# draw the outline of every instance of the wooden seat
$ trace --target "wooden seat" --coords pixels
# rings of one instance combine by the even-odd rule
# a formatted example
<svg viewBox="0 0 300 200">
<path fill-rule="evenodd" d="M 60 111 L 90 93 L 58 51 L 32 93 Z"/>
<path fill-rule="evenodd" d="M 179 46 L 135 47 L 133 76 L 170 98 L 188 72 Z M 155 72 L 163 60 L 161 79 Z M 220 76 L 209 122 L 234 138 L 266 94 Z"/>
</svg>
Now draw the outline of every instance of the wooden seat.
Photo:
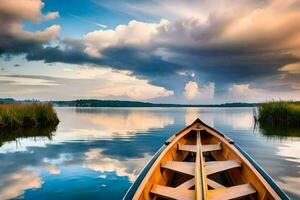
<svg viewBox="0 0 300 200">
<path fill-rule="evenodd" d="M 173 161 L 168 161 L 160 166 L 163 168 L 168 169 L 169 169 L 177 172 L 194 176 L 195 172 L 195 163 L 193 162 L 189 162 Z"/>
<path fill-rule="evenodd" d="M 206 162 L 206 174 L 208 175 L 223 171 L 227 170 L 232 168 L 241 167 L 240 163 L 234 160 L 227 160 L 225 161 L 214 161 Z M 161 167 L 167 169 L 172 170 L 177 172 L 194 176 L 195 174 L 195 163 L 193 162 L 170 161 L 167 161 L 167 162 L 161 165 Z"/>
<path fill-rule="evenodd" d="M 192 179 L 188 180 L 176 187 L 177 188 L 184 189 L 188 189 L 192 188 L 195 184 L 195 180 L 193 177 Z M 224 188 L 226 187 L 220 184 L 215 181 L 208 178 L 207 179 L 207 184 L 211 187 L 215 189 L 220 188 Z"/>
<path fill-rule="evenodd" d="M 264 178 L 265 174 L 261 172 L 259 167 L 250 159 L 248 155 L 244 152 L 231 140 L 222 134 L 207 125 L 198 119 L 196 121 L 168 139 L 165 144 L 155 155 L 144 170 L 142 174 L 127 193 L 123 200 L 158 199 L 162 198 L 165 199 L 199 200 L 240 199 L 245 197 L 251 199 L 286 199 L 284 193 L 277 188 L 275 184 Z M 225 173 L 216 174 L 224 171 Z"/>
<path fill-rule="evenodd" d="M 215 181 L 211 179 L 207 178 L 207 184 L 211 187 L 215 189 L 221 188 L 225 188 L 226 187 L 222 185 Z"/>
<path fill-rule="evenodd" d="M 239 185 L 226 188 L 223 187 L 218 189 L 208 190 L 207 195 L 207 199 L 210 200 L 220 200 L 218 199 L 226 200 L 239 198 L 244 197 L 248 195 L 255 194 L 256 190 L 249 184 L 242 184 L 244 185 Z M 166 198 L 185 200 L 194 200 L 195 198 L 195 190 L 189 190 L 185 188 L 181 187 L 177 187 L 175 188 L 166 186 L 158 185 L 153 185 L 150 192 L 153 194 Z M 192 179 L 188 181 L 186 181 L 191 183 L 191 180 L 195 181 Z"/>
<path fill-rule="evenodd" d="M 195 185 L 195 178 L 191 178 L 193 179 L 190 179 L 186 181 L 175 188 L 185 189 L 189 189 Z"/>
<path fill-rule="evenodd" d="M 218 199 L 226 200 L 239 198 L 256 193 L 256 191 L 251 185 L 247 183 L 248 184 L 239 185 L 226 188 L 221 188 L 212 190 L 208 190 L 207 196 L 209 200 L 220 200 Z"/>
<path fill-rule="evenodd" d="M 206 162 L 206 171 L 207 175 L 213 174 L 219 172 L 234 168 L 239 167 L 241 167 L 241 164 L 238 162 L 234 160 L 227 160 L 225 161 L 214 161 Z"/>
<path fill-rule="evenodd" d="M 213 144 L 209 145 L 202 145 L 202 152 L 206 152 L 213 151 L 221 150 L 221 145 L 219 144 Z M 179 150 L 183 151 L 196 152 L 196 145 L 179 145 L 178 148 Z"/>
<path fill-rule="evenodd" d="M 195 192 L 194 190 L 190 190 L 178 188 L 169 187 L 167 186 L 157 185 L 153 185 L 153 186 L 150 191 L 151 193 L 161 197 L 174 199 L 187 200 L 194 200 L 195 198 Z"/>
</svg>

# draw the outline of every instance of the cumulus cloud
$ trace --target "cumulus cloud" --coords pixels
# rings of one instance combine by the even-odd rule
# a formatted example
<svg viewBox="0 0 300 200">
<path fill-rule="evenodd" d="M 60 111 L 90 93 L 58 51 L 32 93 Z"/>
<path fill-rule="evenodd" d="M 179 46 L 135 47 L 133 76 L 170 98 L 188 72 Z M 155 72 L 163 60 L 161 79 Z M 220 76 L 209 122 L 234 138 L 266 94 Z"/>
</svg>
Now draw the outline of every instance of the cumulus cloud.
<svg viewBox="0 0 300 200">
<path fill-rule="evenodd" d="M 233 84 L 235 85 L 231 85 L 233 86 L 229 88 L 229 91 L 234 94 L 244 95 L 248 95 L 246 93 L 252 92 L 251 91 L 250 87 L 249 89 L 249 84 Z"/>
<path fill-rule="evenodd" d="M 34 22 L 38 22 L 40 21 L 42 16 L 41 9 L 42 9 L 44 5 L 42 1 L 40 0 L 12 0 L 8 1 L 4 0 L 0 0 L 0 9 L 1 17 L 5 17 L 15 19 L 24 20 L 28 20 Z"/>
<path fill-rule="evenodd" d="M 264 101 L 270 98 L 271 94 L 269 92 L 269 95 L 264 95 L 265 90 L 251 87 L 249 83 L 240 84 L 234 83 L 236 84 L 233 84 L 228 88 L 227 93 L 222 96 L 223 100 L 233 102 L 231 101 L 242 102 L 247 102 Z"/>
<path fill-rule="evenodd" d="M 279 88 L 275 90 L 271 90 L 267 88 L 260 88 L 254 87 L 247 83 L 245 84 L 235 84 L 231 85 L 228 90 L 228 94 L 222 96 L 222 99 L 226 101 L 230 101 L 251 102 L 261 102 L 273 100 L 284 100 L 299 99 L 300 97 L 300 92 L 297 91 L 297 88 L 293 88 L 297 86 L 294 82 L 290 82 L 286 81 L 278 84 L 278 80 L 273 80 L 272 84 L 271 84 L 273 88 Z M 280 87 L 284 87 L 281 89 L 280 91 Z M 288 88 L 292 88 L 293 89 L 285 89 Z"/>
<path fill-rule="evenodd" d="M 233 84 L 229 89 L 229 93 L 230 95 L 235 97 L 236 98 L 246 98 L 251 97 L 249 98 L 256 96 L 260 96 L 261 94 L 259 90 L 252 88 L 250 88 L 250 84 Z"/>
<path fill-rule="evenodd" d="M 147 76 L 153 83 L 167 86 L 167 83 L 162 83 L 162 79 L 153 78 L 153 74 L 166 75 L 173 75 L 180 71 L 193 71 L 197 73 L 205 74 L 206 81 L 213 81 L 219 83 L 228 83 L 246 81 L 252 81 L 258 77 L 264 77 L 279 73 L 278 69 L 283 66 L 299 60 L 297 53 L 299 42 L 300 26 L 291 23 L 300 17 L 298 7 L 293 7 L 294 1 L 274 0 L 264 4 L 252 5 L 246 9 L 239 9 L 238 5 L 231 9 L 227 8 L 225 13 L 219 8 L 203 17 L 198 16 L 172 21 L 162 20 L 157 23 L 151 23 L 132 21 L 125 25 L 120 25 L 112 30 L 101 30 L 88 33 L 79 43 L 68 43 L 65 51 L 58 49 L 47 49 L 37 52 L 32 52 L 27 59 L 44 59 L 48 62 L 60 61 L 65 62 L 79 62 L 100 64 L 104 63 L 118 69 L 129 69 L 138 75 Z M 238 3 L 243 8 L 248 6 Z"/>
<path fill-rule="evenodd" d="M 84 42 L 85 46 L 84 52 L 93 57 L 101 57 L 101 51 L 106 48 L 127 46 L 128 47 L 138 47 L 148 45 L 148 44 L 158 31 L 159 27 L 162 27 L 169 22 L 166 20 L 162 20 L 158 23 L 146 23 L 134 20 L 132 20 L 126 25 L 120 25 L 115 28 L 115 30 L 101 30 L 88 33 L 84 38 Z"/>
<path fill-rule="evenodd" d="M 161 20 L 155 23 L 144 22 L 135 20 L 110 30 L 99 30 L 88 33 L 81 39 L 67 39 L 61 40 L 58 47 L 43 47 L 39 45 L 53 39 L 58 33 L 59 26 L 44 30 L 45 33 L 37 37 L 29 37 L 33 42 L 26 37 L 26 43 L 20 43 L 13 34 L 9 34 L 13 39 L 3 37 L 0 52 L 28 52 L 27 60 L 43 60 L 47 62 L 60 62 L 82 64 L 86 63 L 98 65 L 106 65 L 119 70 L 129 70 L 136 76 L 148 79 L 149 83 L 172 90 L 180 86 L 181 92 L 185 90 L 182 85 L 188 81 L 188 77 L 184 78 L 177 78 L 187 72 L 193 72 L 195 77 L 201 75 L 205 82 L 214 82 L 214 85 L 210 85 L 209 89 L 218 95 L 228 92 L 228 86 L 237 83 L 255 83 L 258 79 L 267 81 L 270 77 L 279 76 L 287 72 L 297 72 L 298 67 L 292 65 L 300 61 L 300 24 L 295 23 L 300 17 L 300 8 L 295 0 L 247 1 L 236 1 L 233 7 L 230 1 L 224 0 L 218 4 L 207 1 L 197 1 L 191 0 L 186 3 L 173 0 L 181 5 L 166 3 L 166 1 L 152 1 L 148 4 L 130 4 L 131 7 L 121 7 L 125 9 L 134 10 L 138 12 L 145 10 L 147 13 L 157 15 L 161 18 L 165 16 L 169 20 Z M 21 12 L 17 17 L 13 17 L 14 21 L 27 20 L 38 21 L 40 15 L 36 8 L 32 14 L 28 15 Z M 159 9 L 158 13 L 150 13 L 149 5 Z M 9 13 L 4 16 L 16 16 L 15 11 L 5 8 Z M 290 90 L 298 88 L 294 82 L 294 87 L 285 88 Z M 35 48 L 28 48 L 30 44 L 35 43 Z M 175 83 L 166 77 L 177 79 Z M 43 7 L 40 3 L 37 8 Z M 10 45 L 3 41 L 9 41 Z M 27 49 L 32 49 L 29 53 Z M 169 17 L 174 15 L 178 17 Z"/>
<path fill-rule="evenodd" d="M 4 0 L 0 0 L 0 27 L 1 25 L 0 34 L 0 54 L 14 54 L 27 53 L 31 51 L 34 51 L 42 47 L 43 44 L 47 44 L 58 36 L 60 29 L 60 25 L 54 25 L 47 28 L 41 31 L 33 32 L 27 31 L 23 29 L 23 21 L 29 21 L 35 23 L 37 23 L 43 20 L 48 20 L 53 19 L 59 16 L 58 12 L 51 12 L 45 15 L 40 12 L 44 5 L 41 0 L 14 0 L 8 1 Z"/>
<path fill-rule="evenodd" d="M 215 92 L 215 83 L 211 82 L 206 85 L 202 85 L 204 86 L 200 88 L 200 98 L 208 99 L 212 100 L 214 98 Z"/>
<path fill-rule="evenodd" d="M 204 85 L 201 87 L 199 87 L 198 83 L 194 81 L 190 81 L 186 83 L 184 90 L 185 90 L 184 93 L 185 97 L 190 100 L 192 99 L 205 100 L 213 99 L 215 90 L 215 84 L 211 82 L 206 85 Z"/>
<path fill-rule="evenodd" d="M 193 81 L 189 81 L 185 86 L 185 93 L 184 93 L 186 98 L 191 99 L 196 98 L 199 94 L 198 88 L 198 84 L 197 83 Z"/>
</svg>

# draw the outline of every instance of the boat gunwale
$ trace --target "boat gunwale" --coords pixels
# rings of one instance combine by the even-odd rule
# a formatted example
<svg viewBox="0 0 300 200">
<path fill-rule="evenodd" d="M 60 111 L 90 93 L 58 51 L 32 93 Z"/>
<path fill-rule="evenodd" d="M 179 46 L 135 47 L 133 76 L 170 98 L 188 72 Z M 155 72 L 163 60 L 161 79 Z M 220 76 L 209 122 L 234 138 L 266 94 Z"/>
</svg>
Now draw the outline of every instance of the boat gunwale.
<svg viewBox="0 0 300 200">
<path fill-rule="evenodd" d="M 167 145 L 165 144 L 160 147 L 160 148 L 154 155 L 147 164 L 141 171 L 137 177 L 137 178 L 130 187 L 125 194 L 122 200 L 131 200 L 135 194 L 140 185 L 144 179 L 144 178 L 148 173 L 150 169 L 153 165 L 159 156 L 165 149 Z"/>
<path fill-rule="evenodd" d="M 288 200 L 290 199 L 287 195 L 276 183 L 270 175 L 265 172 L 265 171 L 252 157 L 238 145 L 235 142 L 234 144 L 235 148 L 240 151 L 240 152 L 252 165 L 267 182 L 271 187 L 277 194 L 280 198 L 284 200 Z"/>
</svg>

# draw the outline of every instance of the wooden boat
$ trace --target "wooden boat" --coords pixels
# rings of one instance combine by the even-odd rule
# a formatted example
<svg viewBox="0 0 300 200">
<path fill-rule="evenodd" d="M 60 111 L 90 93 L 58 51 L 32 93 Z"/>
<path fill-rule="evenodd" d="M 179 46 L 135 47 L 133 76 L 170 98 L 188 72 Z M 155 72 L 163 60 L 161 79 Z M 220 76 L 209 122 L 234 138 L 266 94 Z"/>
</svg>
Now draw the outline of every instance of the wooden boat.
<svg viewBox="0 0 300 200">
<path fill-rule="evenodd" d="M 196 121 L 167 140 L 164 145 L 154 156 L 125 195 L 124 200 L 134 199 L 135 200 L 168 199 L 176 199 L 189 200 L 195 199 L 200 200 L 251 199 L 262 199 L 266 200 L 277 199 L 289 199 L 286 195 L 264 171 L 237 145 L 233 141 L 204 123 L 199 118 Z"/>
</svg>

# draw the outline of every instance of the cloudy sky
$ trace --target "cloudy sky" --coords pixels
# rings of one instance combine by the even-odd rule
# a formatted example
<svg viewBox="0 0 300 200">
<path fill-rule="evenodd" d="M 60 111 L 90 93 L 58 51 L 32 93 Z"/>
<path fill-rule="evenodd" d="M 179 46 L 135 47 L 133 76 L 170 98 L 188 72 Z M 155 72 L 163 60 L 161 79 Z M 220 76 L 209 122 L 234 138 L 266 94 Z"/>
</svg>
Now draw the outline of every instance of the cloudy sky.
<svg viewBox="0 0 300 200">
<path fill-rule="evenodd" d="M 247 102 L 257 102 L 275 99 L 289 99 L 300 100 L 300 0 L 225 0 L 216 2 L 208 0 L 150 0 L 146 1 L 134 0 L 116 0 L 112 1 L 100 0 L 0 0 L 0 97 L 11 97 L 19 99 L 30 99 L 35 98 L 43 100 L 56 99 L 65 100 L 83 98 L 134 100 L 169 103 L 217 103 L 242 101 Z"/>
</svg>

